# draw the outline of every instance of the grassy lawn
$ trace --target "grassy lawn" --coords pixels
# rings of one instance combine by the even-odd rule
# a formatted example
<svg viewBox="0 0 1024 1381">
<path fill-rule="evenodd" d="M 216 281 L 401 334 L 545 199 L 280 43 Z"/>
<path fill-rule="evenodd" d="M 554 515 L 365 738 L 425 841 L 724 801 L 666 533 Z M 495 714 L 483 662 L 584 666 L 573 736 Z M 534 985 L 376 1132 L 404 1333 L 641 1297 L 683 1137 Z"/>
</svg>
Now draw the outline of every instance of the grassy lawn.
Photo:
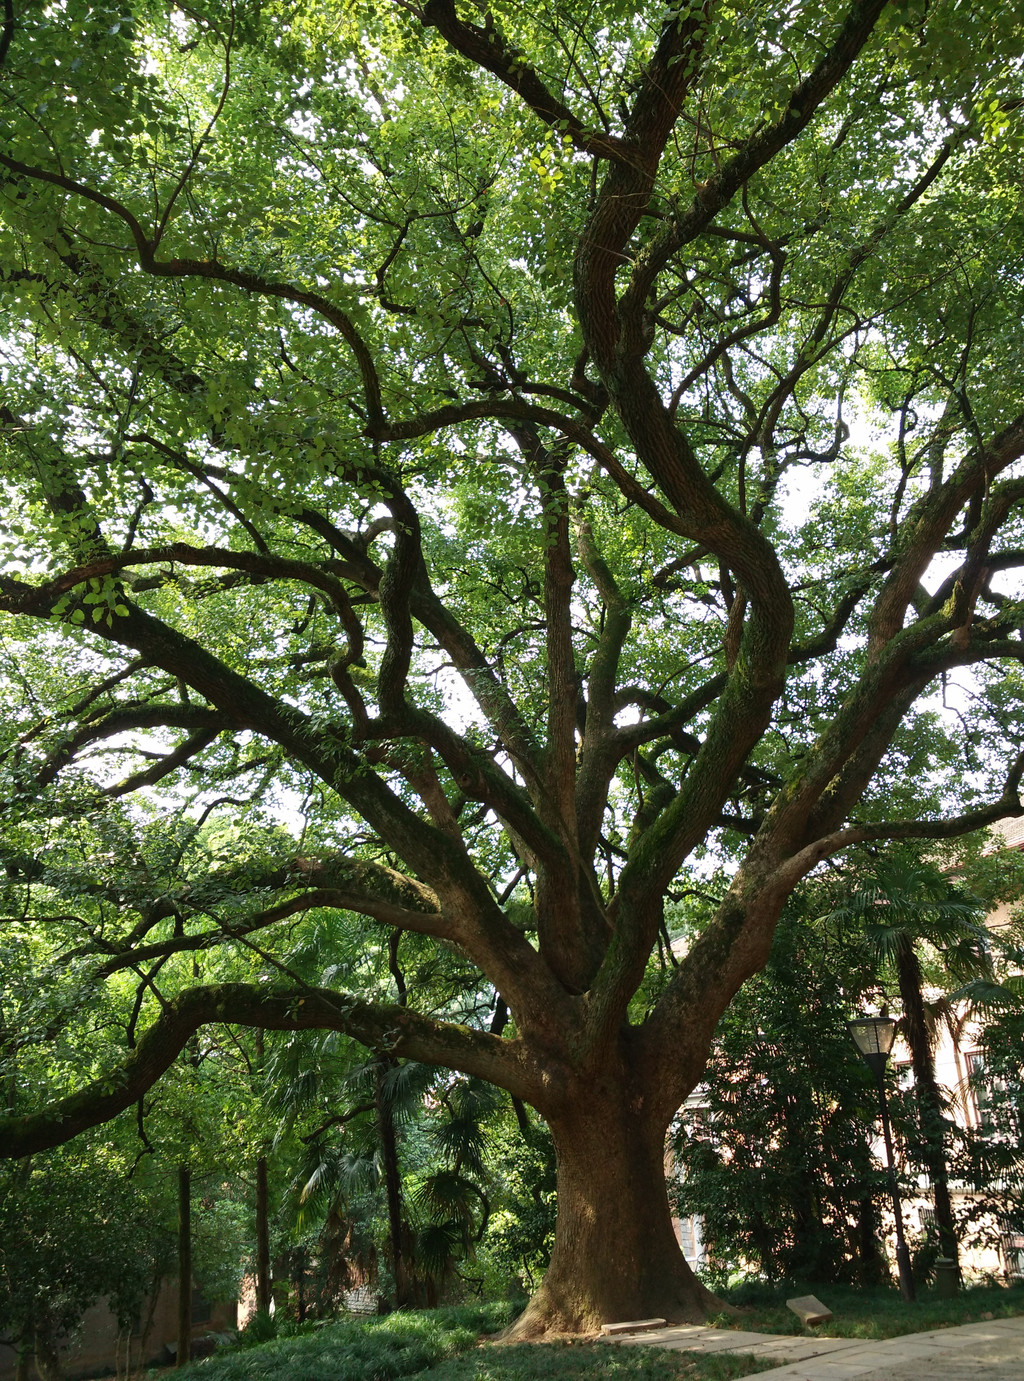
<svg viewBox="0 0 1024 1381">
<path fill-rule="evenodd" d="M 742 1308 L 739 1316 L 723 1314 L 712 1321 L 718 1326 L 767 1333 L 802 1334 L 805 1330 L 798 1319 L 785 1306 L 785 1299 L 812 1293 L 834 1312 L 834 1320 L 805 1331 L 824 1337 L 882 1339 L 943 1327 L 978 1322 L 991 1318 L 1024 1314 L 1024 1282 L 1005 1286 L 973 1287 L 950 1300 L 938 1298 L 928 1290 L 921 1291 L 915 1304 L 904 1303 L 897 1290 L 860 1290 L 846 1286 L 796 1285 L 777 1288 L 749 1284 L 727 1293 L 729 1302 Z"/>
<path fill-rule="evenodd" d="M 705 1354 L 669 1352 L 652 1347 L 622 1346 L 587 1342 L 485 1346 L 431 1368 L 417 1377 L 417 1381 L 563 1381 L 671 1381 L 730 1381 L 777 1365 L 739 1354 Z"/>
<path fill-rule="evenodd" d="M 521 1306 L 484 1304 L 336 1322 L 259 1345 L 226 1350 L 173 1374 L 175 1381 L 390 1381 L 415 1376 L 417 1381 L 569 1381 L 731 1381 L 766 1368 L 767 1364 L 739 1354 L 704 1355 L 668 1352 L 651 1347 L 622 1347 L 596 1342 L 565 1342 L 546 1344 L 478 1344 L 481 1336 L 498 1332 L 512 1321 Z"/>
<path fill-rule="evenodd" d="M 174 1374 L 176 1381 L 392 1381 L 413 1376 L 418 1381 L 693 1381 L 731 1381 L 777 1365 L 741 1353 L 713 1354 L 670 1352 L 651 1347 L 574 1341 L 542 1344 L 480 1344 L 481 1335 L 494 1334 L 509 1324 L 519 1310 L 505 1302 L 449 1308 L 330 1323 L 260 1345 L 227 1350 Z M 718 1326 L 768 1333 L 801 1334 L 803 1326 L 785 1307 L 785 1298 L 814 1292 L 834 1312 L 835 1320 L 812 1331 L 818 1336 L 876 1339 L 1024 1313 L 1024 1283 L 971 1289 L 952 1300 L 941 1300 L 924 1291 L 915 1305 L 905 1305 L 896 1291 L 861 1291 L 846 1287 L 792 1285 L 783 1289 L 749 1284 L 728 1293 L 729 1300 L 743 1311 L 713 1320 Z"/>
<path fill-rule="evenodd" d="M 173 1373 L 176 1381 L 389 1381 L 420 1373 L 440 1362 L 475 1347 L 480 1334 L 497 1332 L 509 1324 L 518 1310 L 505 1302 L 397 1313 L 384 1317 L 339 1321 L 255 1346 L 225 1350 Z"/>
</svg>

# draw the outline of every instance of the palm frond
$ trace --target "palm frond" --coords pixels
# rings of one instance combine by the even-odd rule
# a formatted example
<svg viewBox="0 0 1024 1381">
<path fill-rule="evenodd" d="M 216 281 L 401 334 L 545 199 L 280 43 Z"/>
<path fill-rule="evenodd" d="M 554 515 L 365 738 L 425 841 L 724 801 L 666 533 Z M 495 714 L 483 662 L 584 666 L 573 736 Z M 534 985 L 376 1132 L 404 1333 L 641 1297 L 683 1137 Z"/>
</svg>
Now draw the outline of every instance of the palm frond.
<svg viewBox="0 0 1024 1381">
<path fill-rule="evenodd" d="M 987 977 L 975 978 L 964 983 L 948 996 L 951 1002 L 966 1001 L 971 1010 L 977 1012 L 1019 1010 L 1024 1002 L 1024 979 L 1018 976 L 1011 976 L 999 982 Z"/>
<path fill-rule="evenodd" d="M 427 1223 L 416 1234 L 415 1253 L 419 1264 L 431 1275 L 441 1279 L 452 1270 L 458 1258 L 468 1245 L 460 1225 L 454 1221 Z"/>
<path fill-rule="evenodd" d="M 414 1203 L 434 1220 L 452 1219 L 466 1226 L 472 1225 L 481 1206 L 482 1192 L 471 1180 L 451 1170 L 441 1170 L 422 1179 L 412 1195 Z"/>
</svg>

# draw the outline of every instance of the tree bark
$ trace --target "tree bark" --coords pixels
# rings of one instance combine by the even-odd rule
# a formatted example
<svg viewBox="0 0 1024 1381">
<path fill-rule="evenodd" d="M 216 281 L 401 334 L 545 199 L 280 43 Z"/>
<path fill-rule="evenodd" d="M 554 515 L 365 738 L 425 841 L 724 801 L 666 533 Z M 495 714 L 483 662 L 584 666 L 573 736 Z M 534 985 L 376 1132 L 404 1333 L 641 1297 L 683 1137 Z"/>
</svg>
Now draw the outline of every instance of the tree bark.
<svg viewBox="0 0 1024 1381">
<path fill-rule="evenodd" d="M 63 1372 L 56 1332 L 48 1315 L 44 1315 L 36 1320 L 34 1330 L 34 1357 L 36 1370 L 41 1381 L 62 1381 Z"/>
<path fill-rule="evenodd" d="M 256 1162 L 255 1223 L 256 1251 L 256 1297 L 257 1311 L 269 1314 L 272 1298 L 272 1288 L 269 1223 L 269 1190 L 267 1157 L 261 1154 Z M 265 1053 L 265 1036 L 263 1030 L 257 1026 L 254 1033 L 256 1065 L 261 1085 L 263 1081 Z"/>
<path fill-rule="evenodd" d="M 886 1266 L 879 1246 L 877 1214 L 871 1193 L 865 1193 L 859 1201 L 857 1223 L 857 1267 L 858 1283 L 862 1289 L 875 1289 L 882 1283 L 886 1274 Z"/>
<path fill-rule="evenodd" d="M 191 1350 L 192 1310 L 191 1208 L 191 1176 L 189 1166 L 181 1164 L 178 1169 L 178 1302 L 176 1366 L 180 1368 L 188 1364 Z"/>
<path fill-rule="evenodd" d="M 910 1049 L 921 1138 L 921 1154 L 932 1186 L 936 1229 L 942 1255 L 956 1262 L 959 1273 L 958 1242 L 949 1189 L 944 1130 L 942 1122 L 942 1096 L 935 1078 L 931 1039 L 927 1028 L 923 992 L 923 977 L 913 941 L 909 936 L 902 936 L 897 952 L 897 969 L 907 1043 Z"/>
<path fill-rule="evenodd" d="M 393 1110 L 384 1088 L 384 1079 L 390 1062 L 382 1056 L 377 1062 L 375 1099 L 378 1130 L 381 1142 L 381 1151 L 388 1215 L 392 1267 L 394 1278 L 397 1308 L 408 1307 L 414 1303 L 405 1250 L 405 1236 L 403 1224 L 401 1178 L 398 1154 L 397 1135 Z"/>
<path fill-rule="evenodd" d="M 569 1110 L 550 1119 L 558 1166 L 558 1208 L 555 1245 L 547 1273 L 524 1313 L 506 1335 L 522 1340 L 547 1334 L 595 1332 L 602 1324 L 661 1316 L 671 1323 L 701 1322 L 726 1306 L 698 1281 L 687 1264 L 673 1230 L 664 1167 L 665 1128 L 643 1119 L 629 1087 L 602 1096 L 596 1089 L 582 1089 Z"/>
<path fill-rule="evenodd" d="M 272 1298 L 271 1285 L 271 1269 L 269 1227 L 269 1194 L 267 1158 L 261 1155 L 256 1162 L 256 1301 L 258 1312 L 269 1313 Z"/>
</svg>

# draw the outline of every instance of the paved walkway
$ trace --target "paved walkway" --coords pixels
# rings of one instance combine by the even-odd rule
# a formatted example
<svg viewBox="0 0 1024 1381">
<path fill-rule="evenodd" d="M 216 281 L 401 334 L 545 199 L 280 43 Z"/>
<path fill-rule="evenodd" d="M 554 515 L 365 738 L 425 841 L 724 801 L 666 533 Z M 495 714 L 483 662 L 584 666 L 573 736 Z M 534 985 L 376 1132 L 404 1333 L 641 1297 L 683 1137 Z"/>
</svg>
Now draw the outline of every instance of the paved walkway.
<svg viewBox="0 0 1024 1381">
<path fill-rule="evenodd" d="M 608 1339 L 620 1345 L 643 1345 L 698 1352 L 725 1351 L 752 1355 L 777 1362 L 777 1369 L 756 1374 L 768 1381 L 1018 1381 L 1024 1381 L 1024 1316 L 911 1334 L 883 1341 L 819 1338 L 812 1335 L 776 1335 L 694 1326 L 669 1327 Z"/>
</svg>

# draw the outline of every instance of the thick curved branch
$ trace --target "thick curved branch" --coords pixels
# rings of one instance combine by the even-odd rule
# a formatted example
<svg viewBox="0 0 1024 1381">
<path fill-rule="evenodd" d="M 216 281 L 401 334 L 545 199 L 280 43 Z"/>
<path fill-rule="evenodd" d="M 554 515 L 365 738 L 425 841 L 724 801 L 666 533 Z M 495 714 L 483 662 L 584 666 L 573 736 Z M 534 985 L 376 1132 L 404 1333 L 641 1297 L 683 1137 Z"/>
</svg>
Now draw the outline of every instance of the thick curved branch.
<svg viewBox="0 0 1024 1381">
<path fill-rule="evenodd" d="M 616 699 L 616 710 L 630 704 L 656 711 L 653 716 L 616 729 L 615 740 L 620 757 L 656 740 L 666 738 L 676 741 L 688 751 L 697 752 L 700 740 L 690 734 L 681 739 L 683 727 L 712 705 L 727 685 L 727 674 L 723 672 L 710 677 L 674 707 L 661 696 L 653 695 L 642 688 L 623 687 Z"/>
<path fill-rule="evenodd" d="M 886 0 L 864 0 L 850 9 L 835 42 L 809 78 L 796 89 L 780 122 L 755 136 L 700 193 L 691 215 L 667 227 L 639 260 L 624 298 L 616 300 L 614 279 L 625 248 L 647 203 L 661 146 L 653 147 L 646 167 L 630 174 L 618 164 L 609 173 L 576 258 L 576 299 L 586 342 L 640 459 L 679 514 L 685 535 L 714 552 L 736 575 L 749 608 L 737 657 L 699 753 L 679 793 L 638 841 L 620 878 L 616 937 L 594 989 L 591 1029 L 611 1033 L 627 995 L 637 984 L 658 923 L 655 900 L 687 852 L 719 817 L 725 793 L 763 731 L 783 682 L 793 623 L 792 603 L 785 576 L 772 549 L 755 527 L 724 499 L 704 472 L 687 437 L 678 430 L 642 360 L 648 347 L 646 311 L 649 294 L 661 265 L 660 250 L 696 237 L 750 176 L 800 133 L 824 98 L 836 87 L 868 40 Z"/>
<path fill-rule="evenodd" d="M 36 774 L 36 781 L 41 786 L 49 785 L 75 757 L 79 750 L 88 745 L 139 729 L 168 728 L 190 729 L 194 731 L 174 755 L 180 759 L 166 770 L 172 770 L 214 740 L 218 733 L 230 726 L 230 721 L 223 715 L 204 707 L 175 703 L 169 704 L 152 703 L 137 705 L 125 705 L 87 718 L 72 735 L 49 755 Z M 116 794 L 124 794 L 118 787 Z"/>
<path fill-rule="evenodd" d="M 688 536 L 688 529 L 681 519 L 663 504 L 626 470 L 609 446 L 600 441 L 584 424 L 556 410 L 513 399 L 495 399 L 441 407 L 404 421 L 390 423 L 371 433 L 375 440 L 395 441 L 427 435 L 435 431 L 467 421 L 489 418 L 496 421 L 531 422 L 554 429 L 593 458 L 616 484 L 625 498 L 634 503 L 660 526 L 681 536 Z"/>
<path fill-rule="evenodd" d="M 244 890 L 282 890 L 299 886 L 347 895 L 384 908 L 393 923 L 415 929 L 408 918 L 414 914 L 435 920 L 441 906 L 435 893 L 419 881 L 377 862 L 348 856 L 331 854 L 312 857 L 298 857 L 283 866 L 253 877 L 247 868 L 239 870 L 224 869 L 205 876 L 202 887 L 211 889 L 217 900 L 222 901 L 225 891 L 238 893 Z M 138 953 L 137 947 L 159 921 L 181 912 L 175 897 L 165 894 L 138 907 L 143 916 L 135 927 L 115 945 L 107 946 L 110 953 Z M 193 884 L 186 899 L 190 911 L 201 912 L 205 904 L 201 888 Z M 124 893 L 115 887 L 110 889 L 110 895 L 121 904 L 125 899 Z M 353 905 L 348 909 L 363 910 L 363 906 Z M 227 934 L 222 926 L 220 936 Z"/>
<path fill-rule="evenodd" d="M 1023 752 L 1013 761 L 1000 800 L 947 820 L 883 822 L 849 826 L 816 839 L 781 860 L 773 857 L 771 841 L 751 849 L 714 920 L 682 959 L 651 1016 L 637 1034 L 639 1088 L 661 1102 L 666 1118 L 673 1114 L 681 1096 L 699 1079 L 716 1024 L 709 1014 L 723 1009 L 745 978 L 761 969 L 767 958 L 775 923 L 791 890 L 821 861 L 857 843 L 883 839 L 945 839 L 958 837 L 1008 817 L 1024 816 L 1019 790 L 1024 768 Z M 685 1056 L 673 1065 L 669 1081 L 658 1076 L 666 1047 Z"/>
<path fill-rule="evenodd" d="M 750 136 L 741 149 L 714 176 L 701 186 L 689 210 L 668 223 L 638 260 L 622 305 L 624 315 L 635 315 L 643 310 L 659 273 L 673 254 L 699 236 L 749 179 L 797 137 L 810 122 L 826 98 L 837 88 L 870 38 L 879 18 L 890 0 L 859 0 L 849 8 L 836 39 L 810 74 L 793 92 L 780 118 L 768 128 Z"/>
<path fill-rule="evenodd" d="M 507 43 L 488 14 L 485 26 L 480 28 L 460 20 L 456 12 L 454 0 L 427 0 L 422 12 L 423 25 L 436 28 L 450 46 L 477 66 L 489 71 L 524 100 L 527 105 L 547 124 L 568 135 L 578 150 L 602 158 L 624 157 L 629 150 L 622 140 L 585 127 L 572 110 L 550 92 L 535 70 L 516 49 Z"/>
<path fill-rule="evenodd" d="M 395 516 L 394 545 L 379 583 L 379 599 L 387 634 L 387 641 L 381 660 L 378 678 L 378 699 L 383 716 L 401 715 L 405 705 L 406 684 L 412 660 L 414 633 L 410 607 L 410 598 L 423 564 L 421 547 L 419 519 L 414 507 L 403 495 L 404 503 L 392 510 Z"/>
<path fill-rule="evenodd" d="M 454 842 L 421 819 L 337 737 L 322 732 L 302 710 L 274 698 L 250 680 L 234 671 L 206 648 L 129 602 L 128 612 L 90 630 L 105 641 L 136 650 L 150 665 L 159 666 L 201 694 L 233 729 L 249 729 L 281 745 L 353 805 L 417 874 L 438 884 L 466 872 L 465 859 L 453 859 Z M 34 585 L 0 574 L 0 608 L 13 613 L 49 619 L 60 596 L 52 583 Z"/>
<path fill-rule="evenodd" d="M 583 564 L 598 590 L 605 607 L 605 618 L 598 645 L 592 657 L 587 685 L 586 707 L 576 789 L 577 826 L 581 856 L 590 858 L 597 845 L 611 778 L 622 753 L 614 721 L 617 706 L 616 687 L 622 652 L 632 626 L 632 610 L 598 549 L 591 526 L 581 501 L 577 506 L 577 545 Z"/>
<path fill-rule="evenodd" d="M 814 756 L 772 813 L 776 826 L 787 816 L 792 838 L 808 842 L 837 828 L 855 806 L 882 757 L 902 717 L 927 684 L 940 672 L 996 655 L 1021 659 L 1024 645 L 1005 636 L 1019 628 L 1016 619 L 975 621 L 973 607 L 983 584 L 987 548 L 993 529 L 992 518 L 1001 519 L 1017 490 L 1013 481 L 987 505 L 974 536 L 978 546 L 941 608 L 930 602 L 926 613 L 904 628 L 899 608 L 907 594 L 908 572 L 919 569 L 923 551 L 937 551 L 971 484 L 982 484 L 998 463 L 1001 469 L 1024 450 L 1024 424 L 1020 419 L 1003 432 L 991 449 L 972 453 L 938 493 L 938 508 L 946 523 L 942 528 L 928 499 L 923 501 L 921 521 L 911 527 L 914 537 L 881 590 L 872 617 L 875 637 L 864 672 L 818 743 Z M 883 630 L 888 630 L 887 642 L 880 643 Z"/>
<path fill-rule="evenodd" d="M 347 801 L 416 875 L 433 885 L 453 923 L 453 935 L 506 996 L 522 1031 L 529 1027 L 554 1031 L 555 1013 L 564 1008 L 566 994 L 544 962 L 496 904 L 487 883 L 454 837 L 421 818 L 338 734 L 325 733 L 305 712 L 272 696 L 194 641 L 128 601 L 127 611 L 91 631 L 108 642 L 131 648 L 197 691 L 225 717 L 233 729 L 250 729 L 282 747 Z M 49 619 L 60 595 L 48 585 L 37 586 L 0 574 L 0 609 Z"/>
<path fill-rule="evenodd" d="M 909 820 L 852 824 L 811 842 L 782 862 L 772 874 L 772 885 L 788 894 L 819 862 L 853 845 L 880 840 L 912 839 L 935 840 L 954 839 L 990 826 L 1001 820 L 1024 816 L 1024 805 L 1020 797 L 1021 782 L 1024 777 L 1024 750 L 1011 763 L 999 800 L 961 814 L 937 820 Z"/>
<path fill-rule="evenodd" d="M 988 601 L 998 608 L 1011 601 L 1013 597 L 991 589 L 991 576 L 999 572 L 1024 567 L 1024 549 L 1012 549 L 986 553 L 982 561 L 985 577 L 980 593 Z M 923 616 L 940 610 L 954 594 L 957 584 L 964 582 L 964 568 L 960 567 L 949 575 L 920 609 Z"/>
<path fill-rule="evenodd" d="M 576 784 L 575 739 L 578 688 L 573 645 L 571 609 L 575 579 L 570 547 L 569 499 L 556 457 L 541 447 L 533 452 L 543 467 L 537 476 L 543 486 L 544 524 L 544 597 L 547 693 L 547 743 L 545 757 L 545 815 L 549 815 L 572 850 L 576 848 L 575 788 Z"/>
<path fill-rule="evenodd" d="M 879 822 L 868 825 L 847 827 L 840 842 L 828 852 L 835 852 L 852 844 L 880 840 L 914 839 L 937 840 L 958 838 L 964 835 L 990 826 L 1002 820 L 1024 816 L 1024 805 L 1020 798 L 1020 785 L 1024 764 L 1024 753 L 1015 759 L 1003 796 L 1000 800 L 961 815 L 940 820 Z"/>
<path fill-rule="evenodd" d="M 542 1083 L 525 1058 L 517 1042 L 424 1017 L 404 1007 L 366 1003 L 355 997 L 325 989 L 297 987 L 289 991 L 268 991 L 241 983 L 192 988 L 171 1001 L 140 1039 L 121 1065 L 82 1089 L 33 1114 L 0 1118 L 0 1158 L 20 1157 L 60 1145 L 89 1128 L 109 1120 L 139 1100 L 168 1069 L 192 1035 L 204 1025 L 222 1023 L 272 1030 L 335 1030 L 350 1036 L 374 1050 L 456 1069 L 499 1085 L 528 1102 L 544 1101 Z"/>
<path fill-rule="evenodd" d="M 922 576 L 952 527 L 957 515 L 973 494 L 984 491 L 997 476 L 1024 453 L 1024 417 L 1023 413 L 1005 427 L 989 444 L 977 447 L 964 458 L 944 483 L 921 498 L 901 526 L 908 536 L 894 568 L 882 588 L 869 623 L 871 655 L 879 657 L 887 644 L 900 636 L 907 610 L 915 598 Z"/>
<path fill-rule="evenodd" d="M 688 1091 L 700 1076 L 715 1028 L 713 1013 L 723 1010 L 743 981 L 766 963 L 776 921 L 793 889 L 818 863 L 852 845 L 870 840 L 909 838 L 932 839 L 955 838 L 1004 818 L 1024 816 L 1019 787 L 1024 773 L 1024 751 L 1011 764 L 1000 800 L 953 818 L 934 821 L 900 821 L 850 825 L 817 838 L 788 853 L 778 831 L 773 833 L 770 820 L 761 829 L 715 917 L 681 961 L 650 1018 L 638 1031 L 638 1086 L 661 1104 L 665 1117 L 670 1117 L 678 1105 L 680 1093 Z M 668 1081 L 659 1077 L 666 1047 L 685 1056 L 674 1064 Z"/>
<path fill-rule="evenodd" d="M 317 565 L 263 553 L 238 551 L 217 547 L 194 547 L 187 543 L 177 542 L 154 548 L 125 551 L 96 559 L 77 566 L 39 587 L 40 591 L 50 590 L 58 594 L 70 591 L 90 580 L 139 566 L 174 563 L 243 571 L 258 577 L 294 580 L 320 590 L 327 595 L 335 611 L 347 626 L 352 617 L 351 605 L 346 591 L 337 579 Z"/>
<path fill-rule="evenodd" d="M 4 0 L 3 22 L 0 26 L 0 70 L 2 70 L 14 35 L 15 23 L 13 0 Z"/>
<path fill-rule="evenodd" d="M 472 748 L 462 736 L 454 732 L 440 717 L 420 708 L 407 706 L 395 720 L 371 722 L 367 731 L 370 738 L 399 738 L 406 734 L 418 738 L 435 750 L 445 763 L 459 787 L 467 797 L 487 806 L 521 838 L 536 859 L 552 861 L 563 856 L 558 836 L 539 819 L 521 788 L 496 764 L 490 754 Z"/>
</svg>

